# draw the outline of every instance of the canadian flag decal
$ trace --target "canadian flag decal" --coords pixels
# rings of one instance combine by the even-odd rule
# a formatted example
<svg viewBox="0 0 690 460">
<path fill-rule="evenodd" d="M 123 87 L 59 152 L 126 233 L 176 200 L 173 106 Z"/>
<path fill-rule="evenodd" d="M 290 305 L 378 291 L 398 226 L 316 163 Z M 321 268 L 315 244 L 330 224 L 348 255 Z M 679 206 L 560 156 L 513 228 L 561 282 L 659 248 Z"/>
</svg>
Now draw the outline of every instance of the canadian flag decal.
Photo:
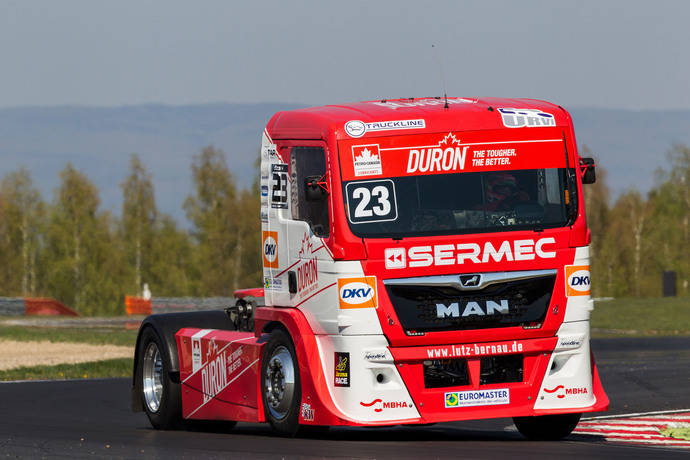
<svg viewBox="0 0 690 460">
<path fill-rule="evenodd" d="M 353 163 L 355 176 L 365 176 L 382 175 L 382 166 L 380 153 L 378 144 L 370 144 L 368 145 L 358 145 L 352 147 L 353 157 Z"/>
</svg>

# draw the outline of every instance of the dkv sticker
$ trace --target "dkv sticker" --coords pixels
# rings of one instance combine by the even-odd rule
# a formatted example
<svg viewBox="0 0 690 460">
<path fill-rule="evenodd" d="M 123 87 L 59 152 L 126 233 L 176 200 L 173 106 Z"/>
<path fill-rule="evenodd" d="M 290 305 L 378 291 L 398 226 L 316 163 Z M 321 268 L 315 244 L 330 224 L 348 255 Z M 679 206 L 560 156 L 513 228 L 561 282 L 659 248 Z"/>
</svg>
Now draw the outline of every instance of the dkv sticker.
<svg viewBox="0 0 690 460">
<path fill-rule="evenodd" d="M 566 294 L 568 297 L 577 296 L 590 295 L 591 283 L 591 277 L 589 269 L 591 267 L 587 266 L 565 266 L 566 286 Z"/>
<path fill-rule="evenodd" d="M 367 277 L 345 278 L 338 279 L 339 299 L 341 309 L 365 308 L 377 308 L 376 280 L 376 276 L 365 276 Z"/>
</svg>

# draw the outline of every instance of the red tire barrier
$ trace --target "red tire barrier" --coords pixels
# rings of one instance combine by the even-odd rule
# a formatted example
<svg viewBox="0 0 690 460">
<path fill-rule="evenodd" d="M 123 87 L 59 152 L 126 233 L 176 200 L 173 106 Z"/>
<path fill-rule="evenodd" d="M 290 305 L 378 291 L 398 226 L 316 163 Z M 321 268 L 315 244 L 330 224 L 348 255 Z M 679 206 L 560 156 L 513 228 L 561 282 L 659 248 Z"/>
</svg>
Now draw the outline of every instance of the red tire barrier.
<svg viewBox="0 0 690 460">
<path fill-rule="evenodd" d="M 77 312 L 54 299 L 50 298 L 24 298 L 25 306 L 25 315 L 30 316 L 28 315 L 73 316 L 81 316 Z"/>
</svg>

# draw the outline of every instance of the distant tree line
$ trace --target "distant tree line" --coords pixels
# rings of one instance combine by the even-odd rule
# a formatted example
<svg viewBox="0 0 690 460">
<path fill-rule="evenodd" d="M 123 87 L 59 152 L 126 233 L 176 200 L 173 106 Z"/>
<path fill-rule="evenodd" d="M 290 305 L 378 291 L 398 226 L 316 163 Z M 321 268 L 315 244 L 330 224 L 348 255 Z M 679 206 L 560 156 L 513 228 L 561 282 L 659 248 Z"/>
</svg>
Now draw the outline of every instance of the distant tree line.
<svg viewBox="0 0 690 460">
<path fill-rule="evenodd" d="M 87 315 L 122 313 L 125 294 L 139 294 L 146 282 L 155 296 L 231 296 L 234 289 L 261 285 L 259 198 L 258 181 L 249 189 L 238 190 L 222 151 L 209 146 L 194 156 L 191 166 L 194 188 L 183 205 L 191 230 L 182 229 L 172 217 L 158 211 L 151 176 L 136 154 L 131 155 L 129 173 L 122 183 L 123 200 L 121 218 L 99 210 L 99 192 L 89 178 L 69 164 L 60 173 L 60 183 L 51 202 L 45 202 L 25 169 L 6 174 L 0 183 L 0 296 L 40 296 L 53 297 Z M 661 292 L 661 273 L 666 270 L 677 271 L 679 295 L 688 295 L 690 271 L 690 147 L 675 144 L 668 153 L 667 168 L 655 171 L 655 185 L 644 198 L 633 185 L 612 204 L 604 170 L 598 166 L 596 184 L 584 186 L 588 223 L 592 233 L 591 243 L 593 290 L 594 296 L 659 296 Z M 581 156 L 592 156 L 587 146 L 582 146 Z"/>
<path fill-rule="evenodd" d="M 634 183 L 610 205 L 610 191 L 606 184 L 606 172 L 601 168 L 597 168 L 597 183 L 584 186 L 588 223 L 592 234 L 591 251 L 592 289 L 595 296 L 631 297 L 648 296 L 662 296 L 662 271 L 676 271 L 678 295 L 685 296 L 689 295 L 690 260 L 690 147 L 676 143 L 667 153 L 665 167 L 649 172 L 655 174 L 655 184 L 645 197 L 637 191 Z M 586 145 L 580 149 L 581 156 L 592 156 Z M 618 165 L 623 169 L 627 165 Z"/>
<path fill-rule="evenodd" d="M 99 192 L 89 178 L 69 163 L 60 173 L 60 183 L 50 203 L 44 201 L 25 168 L 8 174 L 0 181 L 0 296 L 54 297 L 85 315 L 122 313 L 124 309 L 124 294 L 141 294 L 143 283 L 147 283 L 155 296 L 231 296 L 234 288 L 258 286 L 261 281 L 259 197 L 257 180 L 249 190 L 238 190 L 222 151 L 208 146 L 193 158 L 191 167 L 194 189 L 183 205 L 191 227 L 190 231 L 181 228 L 172 217 L 158 211 L 151 176 L 136 154 L 131 156 L 128 175 L 121 184 L 123 195 L 121 218 L 99 209 Z"/>
</svg>

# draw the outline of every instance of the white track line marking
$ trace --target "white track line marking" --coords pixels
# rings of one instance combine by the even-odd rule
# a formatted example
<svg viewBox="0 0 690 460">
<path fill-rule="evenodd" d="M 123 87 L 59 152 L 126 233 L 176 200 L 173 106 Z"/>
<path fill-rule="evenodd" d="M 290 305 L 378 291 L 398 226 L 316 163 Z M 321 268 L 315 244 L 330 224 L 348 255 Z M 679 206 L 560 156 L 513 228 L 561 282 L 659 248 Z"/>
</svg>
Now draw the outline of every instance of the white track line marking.
<svg viewBox="0 0 690 460">
<path fill-rule="evenodd" d="M 679 413 L 690 412 L 690 409 L 676 409 L 672 410 L 656 411 L 648 412 L 632 413 L 626 414 L 612 415 L 602 416 L 583 418 L 582 421 L 608 419 L 619 418 L 636 417 L 656 415 L 667 414 L 675 414 Z"/>
</svg>

